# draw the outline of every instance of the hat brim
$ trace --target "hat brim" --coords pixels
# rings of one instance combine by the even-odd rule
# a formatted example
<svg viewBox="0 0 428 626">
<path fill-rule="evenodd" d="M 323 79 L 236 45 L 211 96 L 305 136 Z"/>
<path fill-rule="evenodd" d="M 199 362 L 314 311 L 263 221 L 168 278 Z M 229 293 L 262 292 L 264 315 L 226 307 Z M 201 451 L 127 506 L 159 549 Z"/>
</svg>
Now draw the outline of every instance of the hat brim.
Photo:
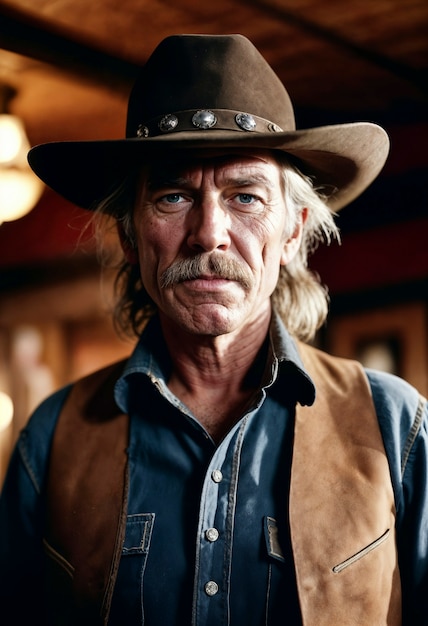
<svg viewBox="0 0 428 626">
<path fill-rule="evenodd" d="M 145 138 L 133 138 L 99 141 L 74 141 L 54 142 L 38 145 L 30 150 L 28 157 L 31 168 L 52 189 L 71 202 L 85 209 L 94 209 L 98 201 L 104 198 L 111 188 L 113 181 L 123 179 L 132 165 L 147 163 L 152 156 L 174 150 L 248 148 L 262 148 L 282 151 L 291 155 L 303 173 L 312 177 L 315 183 L 328 197 L 327 202 L 332 211 L 338 211 L 360 195 L 375 179 L 385 163 L 389 149 L 389 140 L 385 131 L 378 125 L 366 122 L 349 123 L 292 131 L 267 134 L 224 130 L 189 131 Z"/>
</svg>

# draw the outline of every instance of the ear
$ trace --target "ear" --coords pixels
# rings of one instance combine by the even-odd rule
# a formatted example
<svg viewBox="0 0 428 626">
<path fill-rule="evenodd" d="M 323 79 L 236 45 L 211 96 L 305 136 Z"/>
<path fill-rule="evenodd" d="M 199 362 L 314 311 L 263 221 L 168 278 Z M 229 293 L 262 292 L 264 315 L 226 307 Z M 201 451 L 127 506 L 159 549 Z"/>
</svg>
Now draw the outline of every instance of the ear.
<svg viewBox="0 0 428 626">
<path fill-rule="evenodd" d="M 304 224 L 307 218 L 308 211 L 305 207 L 301 212 L 295 229 L 293 233 L 284 243 L 283 250 L 281 254 L 280 263 L 281 266 L 285 266 L 291 262 L 299 250 L 302 238 Z"/>
<path fill-rule="evenodd" d="M 138 253 L 138 249 L 135 247 L 133 247 L 120 222 L 117 222 L 117 229 L 122 250 L 127 261 L 129 263 L 132 265 L 137 265 L 139 261 Z"/>
</svg>

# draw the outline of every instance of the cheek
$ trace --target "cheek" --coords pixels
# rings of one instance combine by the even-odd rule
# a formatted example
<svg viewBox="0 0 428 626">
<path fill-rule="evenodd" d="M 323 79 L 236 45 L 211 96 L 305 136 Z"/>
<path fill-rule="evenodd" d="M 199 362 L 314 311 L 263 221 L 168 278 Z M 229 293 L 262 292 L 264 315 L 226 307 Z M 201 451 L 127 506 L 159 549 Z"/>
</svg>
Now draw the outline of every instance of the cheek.
<svg viewBox="0 0 428 626">
<path fill-rule="evenodd" d="M 138 233 L 138 252 L 142 279 L 145 286 L 148 290 L 150 284 L 155 285 L 160 274 L 174 261 L 178 254 L 180 249 L 180 230 L 177 226 L 171 227 L 171 224 L 163 220 L 151 219 L 146 219 L 144 226 L 139 228 Z"/>
<path fill-rule="evenodd" d="M 240 255 L 256 274 L 267 270 L 272 271 L 274 264 L 279 266 L 281 253 L 283 248 L 282 237 L 279 236 L 281 226 L 276 227 L 270 224 L 256 222 L 251 223 L 251 227 L 244 229 L 239 233 L 235 230 L 234 242 Z"/>
<path fill-rule="evenodd" d="M 145 216 L 145 220 L 141 219 L 140 223 L 137 229 L 138 237 L 138 247 L 141 257 L 159 256 L 162 250 L 165 246 L 165 242 L 168 238 L 167 230 L 161 221 Z"/>
<path fill-rule="evenodd" d="M 157 229 L 153 227 L 150 221 L 146 221 L 143 226 L 141 223 L 137 225 L 137 237 L 138 255 L 140 267 L 140 271 L 144 286 L 149 290 L 150 284 L 156 274 L 157 259 L 160 257 L 159 240 L 159 235 Z"/>
</svg>

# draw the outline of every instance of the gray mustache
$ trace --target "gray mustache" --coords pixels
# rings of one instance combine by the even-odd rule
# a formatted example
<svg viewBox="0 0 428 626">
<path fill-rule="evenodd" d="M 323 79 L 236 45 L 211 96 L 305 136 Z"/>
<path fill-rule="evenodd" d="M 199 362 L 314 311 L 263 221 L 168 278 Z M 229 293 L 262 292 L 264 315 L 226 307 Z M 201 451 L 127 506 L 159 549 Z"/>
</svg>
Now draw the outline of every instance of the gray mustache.
<svg viewBox="0 0 428 626">
<path fill-rule="evenodd" d="M 193 280 L 207 275 L 218 278 L 236 281 L 242 284 L 243 287 L 248 289 L 253 283 L 251 272 L 233 259 L 217 255 L 211 255 L 201 254 L 194 257 L 181 260 L 176 262 L 164 271 L 161 277 L 161 288 L 167 288 L 187 280 Z"/>
</svg>

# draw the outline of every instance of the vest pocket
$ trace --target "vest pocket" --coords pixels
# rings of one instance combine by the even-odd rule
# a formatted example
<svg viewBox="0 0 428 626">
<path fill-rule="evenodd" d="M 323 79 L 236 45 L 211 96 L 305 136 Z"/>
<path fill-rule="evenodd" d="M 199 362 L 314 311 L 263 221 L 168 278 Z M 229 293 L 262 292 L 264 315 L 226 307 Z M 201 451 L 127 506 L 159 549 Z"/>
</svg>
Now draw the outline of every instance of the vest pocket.
<svg viewBox="0 0 428 626">
<path fill-rule="evenodd" d="M 57 624 L 63 626 L 70 626 L 79 623 L 76 618 L 76 606 L 74 600 L 74 579 L 75 569 L 69 561 L 44 538 L 43 541 L 43 546 L 45 554 L 45 606 L 47 614 L 46 619 L 46 623 L 51 624 Z"/>
<path fill-rule="evenodd" d="M 49 558 L 50 562 L 53 562 L 64 572 L 72 579 L 74 575 L 74 567 L 56 550 L 52 547 L 46 539 L 43 539 L 43 546 L 46 554 Z"/>
<path fill-rule="evenodd" d="M 387 529 L 382 535 L 354 554 L 332 568 L 333 573 L 339 573 L 359 560 L 365 556 L 385 542 L 390 534 L 390 529 Z"/>
</svg>

